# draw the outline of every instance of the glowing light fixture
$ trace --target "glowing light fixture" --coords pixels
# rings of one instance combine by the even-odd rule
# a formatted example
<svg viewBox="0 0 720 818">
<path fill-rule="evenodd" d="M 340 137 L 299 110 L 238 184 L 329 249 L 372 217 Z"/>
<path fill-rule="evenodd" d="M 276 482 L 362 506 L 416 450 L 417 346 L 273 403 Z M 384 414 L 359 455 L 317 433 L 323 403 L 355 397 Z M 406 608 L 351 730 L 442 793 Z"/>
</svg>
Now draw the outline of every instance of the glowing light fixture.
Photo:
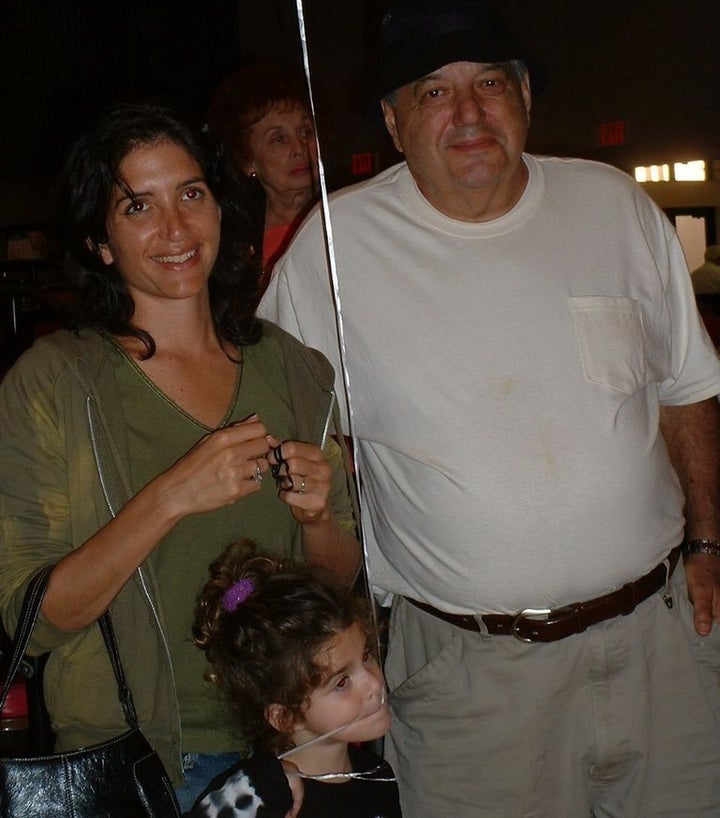
<svg viewBox="0 0 720 818">
<path fill-rule="evenodd" d="M 673 180 L 678 181 L 705 181 L 707 177 L 706 164 L 704 160 L 697 160 L 684 163 L 673 163 Z M 636 181 L 641 183 L 650 182 L 670 181 L 670 169 L 668 164 L 643 167 L 639 166 L 634 168 L 634 176 Z"/>
<path fill-rule="evenodd" d="M 706 181 L 706 164 L 704 160 L 695 160 L 690 162 L 674 164 L 674 177 L 676 181 Z"/>
<path fill-rule="evenodd" d="M 655 165 L 647 167 L 636 167 L 634 170 L 635 179 L 639 182 L 649 182 L 670 181 L 670 171 L 668 163 L 661 165 Z"/>
</svg>

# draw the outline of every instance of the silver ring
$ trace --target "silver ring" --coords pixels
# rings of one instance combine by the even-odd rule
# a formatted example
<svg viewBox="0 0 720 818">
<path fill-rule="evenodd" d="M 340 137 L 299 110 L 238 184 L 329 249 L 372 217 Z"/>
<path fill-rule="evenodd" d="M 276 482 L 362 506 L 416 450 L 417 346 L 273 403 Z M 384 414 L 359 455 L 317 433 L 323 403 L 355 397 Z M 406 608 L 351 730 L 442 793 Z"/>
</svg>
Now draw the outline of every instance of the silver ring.
<svg viewBox="0 0 720 818">
<path fill-rule="evenodd" d="M 264 476 L 261 470 L 260 466 L 258 462 L 256 462 L 255 469 L 252 479 L 257 483 L 262 483 Z"/>
<path fill-rule="evenodd" d="M 305 492 L 306 486 L 306 482 L 305 477 L 303 477 L 299 488 L 298 491 L 299 494 L 304 494 Z"/>
</svg>

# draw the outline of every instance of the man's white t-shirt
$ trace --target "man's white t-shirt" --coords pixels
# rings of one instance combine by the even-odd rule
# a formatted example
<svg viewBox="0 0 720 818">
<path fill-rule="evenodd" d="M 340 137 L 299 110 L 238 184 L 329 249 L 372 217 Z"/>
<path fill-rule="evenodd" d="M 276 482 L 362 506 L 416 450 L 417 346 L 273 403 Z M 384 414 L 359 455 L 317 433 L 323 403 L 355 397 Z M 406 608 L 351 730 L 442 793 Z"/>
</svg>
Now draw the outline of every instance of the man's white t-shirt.
<svg viewBox="0 0 720 818">
<path fill-rule="evenodd" d="M 309 218 L 278 265 L 259 312 L 321 351 L 335 364 L 341 394 L 347 381 L 363 489 L 363 519 L 373 584 L 383 591 L 405 595 L 453 612 L 512 612 L 528 607 L 553 607 L 598 596 L 642 575 L 663 559 L 683 537 L 683 497 L 658 427 L 659 406 L 693 403 L 720 393 L 720 364 L 699 320 L 686 265 L 678 239 L 664 215 L 628 176 L 600 163 L 524 156 L 530 179 L 521 200 L 506 215 L 485 223 L 464 223 L 439 214 L 419 192 L 404 162 L 332 198 L 330 207 L 344 343 L 342 362 L 338 344 L 336 308 L 319 211 Z"/>
</svg>

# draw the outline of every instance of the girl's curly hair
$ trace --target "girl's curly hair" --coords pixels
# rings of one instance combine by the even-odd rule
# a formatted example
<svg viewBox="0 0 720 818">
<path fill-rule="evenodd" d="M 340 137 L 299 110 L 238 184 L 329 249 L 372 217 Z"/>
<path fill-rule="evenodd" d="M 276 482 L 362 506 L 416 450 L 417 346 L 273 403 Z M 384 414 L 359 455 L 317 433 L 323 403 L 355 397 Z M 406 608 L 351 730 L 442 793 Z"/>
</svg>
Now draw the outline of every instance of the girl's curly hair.
<svg viewBox="0 0 720 818">
<path fill-rule="evenodd" d="M 242 540 L 227 548 L 210 566 L 211 578 L 198 596 L 193 631 L 195 644 L 205 652 L 212 669 L 205 676 L 224 693 L 245 737 L 255 749 L 279 753 L 293 747 L 290 736 L 273 728 L 266 719 L 266 707 L 276 702 L 284 707 L 289 725 L 301 721 L 311 693 L 323 682 L 327 668 L 318 659 L 318 655 L 329 639 L 357 623 L 370 636 L 373 630 L 371 616 L 365 600 L 350 592 L 338 592 L 318 581 L 307 570 L 288 561 L 258 554 L 252 541 Z M 233 610 L 227 610 L 222 603 L 225 593 L 241 579 L 251 579 L 253 591 Z"/>
</svg>

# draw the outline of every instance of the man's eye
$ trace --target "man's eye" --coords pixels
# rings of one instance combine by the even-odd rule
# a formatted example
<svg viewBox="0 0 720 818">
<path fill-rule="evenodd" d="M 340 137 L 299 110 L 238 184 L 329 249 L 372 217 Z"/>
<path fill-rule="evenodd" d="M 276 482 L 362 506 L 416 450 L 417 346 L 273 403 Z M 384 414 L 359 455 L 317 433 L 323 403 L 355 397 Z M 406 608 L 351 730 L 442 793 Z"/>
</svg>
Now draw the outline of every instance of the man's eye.
<svg viewBox="0 0 720 818">
<path fill-rule="evenodd" d="M 447 94 L 446 89 L 439 87 L 434 87 L 424 90 L 420 99 L 420 104 L 429 105 L 439 104 L 439 103 L 443 102 Z"/>
<path fill-rule="evenodd" d="M 204 191 L 199 188 L 193 187 L 185 190 L 184 195 L 186 199 L 193 200 L 197 200 L 202 199 L 204 195 Z"/>
<path fill-rule="evenodd" d="M 480 85 L 481 92 L 491 96 L 496 96 L 503 92 L 507 84 L 506 78 L 502 77 L 494 77 L 492 78 L 488 78 L 482 81 Z"/>
</svg>

